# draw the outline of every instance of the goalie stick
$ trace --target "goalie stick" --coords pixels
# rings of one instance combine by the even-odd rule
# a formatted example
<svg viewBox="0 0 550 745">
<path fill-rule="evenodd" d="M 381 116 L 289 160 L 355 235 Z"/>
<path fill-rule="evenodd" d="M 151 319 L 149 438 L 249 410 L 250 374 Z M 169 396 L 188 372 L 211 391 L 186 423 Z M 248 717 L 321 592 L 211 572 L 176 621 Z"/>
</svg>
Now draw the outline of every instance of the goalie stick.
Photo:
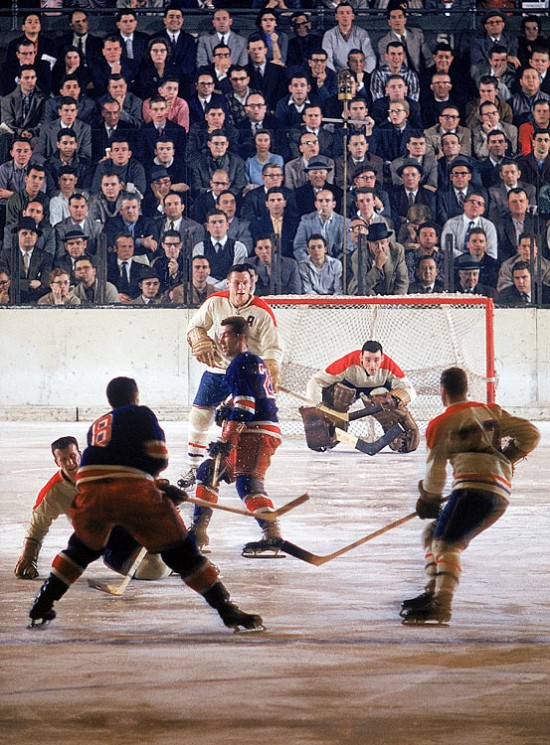
<svg viewBox="0 0 550 745">
<path fill-rule="evenodd" d="M 296 392 L 279 385 L 279 391 L 283 392 L 315 407 L 332 418 L 339 419 L 346 422 L 354 421 L 377 413 L 383 410 L 383 407 L 378 404 L 374 404 L 348 413 L 335 410 L 322 403 L 319 404 L 308 398 Z"/>
<path fill-rule="evenodd" d="M 349 445 L 355 449 L 371 456 L 376 454 L 395 439 L 404 433 L 403 427 L 397 422 L 376 441 L 370 442 L 363 438 L 359 437 L 337 427 L 334 428 L 335 436 L 339 441 Z"/>
<path fill-rule="evenodd" d="M 277 546 L 284 552 L 298 559 L 316 566 L 320 566 L 344 554 L 369 541 L 399 526 L 415 517 L 418 513 L 414 512 L 400 518 L 381 528 L 330 554 L 324 555 L 317 555 L 284 539 L 277 540 Z"/>
</svg>

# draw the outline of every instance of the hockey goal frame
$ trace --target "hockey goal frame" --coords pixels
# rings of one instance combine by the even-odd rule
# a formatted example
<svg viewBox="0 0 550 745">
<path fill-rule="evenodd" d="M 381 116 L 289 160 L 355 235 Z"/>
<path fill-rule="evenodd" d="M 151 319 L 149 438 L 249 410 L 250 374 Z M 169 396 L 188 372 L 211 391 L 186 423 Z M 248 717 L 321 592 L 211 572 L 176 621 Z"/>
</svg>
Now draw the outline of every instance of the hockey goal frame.
<svg viewBox="0 0 550 745">
<path fill-rule="evenodd" d="M 311 370 L 316 372 L 353 349 L 360 348 L 368 337 L 380 341 L 385 352 L 408 374 L 407 363 L 400 359 L 399 344 L 411 351 L 416 341 L 410 339 L 416 326 L 407 327 L 412 316 L 415 320 L 431 307 L 434 311 L 432 318 L 442 319 L 449 324 L 449 338 L 441 342 L 442 346 L 457 347 L 457 357 L 442 359 L 440 365 L 434 365 L 434 376 L 436 369 L 456 365 L 465 367 L 470 376 L 468 365 L 463 363 L 460 355 L 462 350 L 466 356 L 472 355 L 475 346 L 476 364 L 480 364 L 475 376 L 477 381 L 474 396 L 479 400 L 485 397 L 485 403 L 493 403 L 495 398 L 494 329 L 494 304 L 491 298 L 476 295 L 438 294 L 426 295 L 384 296 L 363 297 L 353 296 L 270 296 L 262 298 L 272 307 L 280 329 L 284 348 L 291 333 L 290 313 L 285 316 L 283 308 L 299 309 L 300 305 L 318 309 L 325 307 L 330 319 L 330 308 L 334 309 L 335 321 L 342 322 L 341 310 L 346 307 L 354 310 L 354 324 L 363 323 L 361 306 L 365 307 L 374 318 L 364 318 L 365 325 L 388 324 L 399 330 L 400 341 L 392 348 L 391 338 L 379 338 L 376 334 L 370 336 L 368 331 L 359 333 L 349 347 L 349 339 L 339 345 L 338 336 L 338 322 L 333 328 L 328 321 L 325 328 L 319 328 L 319 343 L 323 348 L 320 354 L 324 360 L 324 365 L 319 365 L 319 355 Z M 283 385 L 303 395 L 305 389 L 297 390 L 291 383 L 285 382 L 285 373 L 293 364 L 292 350 L 285 348 L 282 375 Z M 415 309 L 413 313 L 399 319 L 390 313 L 398 313 L 403 307 Z M 475 318 L 475 341 L 469 338 L 468 322 L 469 318 Z M 431 392 L 427 398 L 438 398 L 438 387 L 432 378 L 430 383 Z M 422 329 L 424 343 L 429 344 L 429 325 Z M 430 412 L 421 417 L 424 422 L 436 415 L 432 403 Z M 450 339 L 456 330 L 458 343 Z M 284 397 L 283 406 L 290 406 L 288 398 Z M 445 323 L 439 323 L 439 330 L 446 329 Z M 330 338 L 323 342 L 323 333 L 328 334 Z M 292 334 L 299 336 L 299 330 L 293 329 Z M 297 409 L 300 404 L 296 399 L 293 405 Z M 478 339 L 484 350 L 477 348 Z M 439 347 L 434 341 L 434 352 Z M 463 348 L 460 342 L 465 342 L 467 347 Z M 391 337 L 391 333 L 383 330 L 386 335 Z M 305 365 L 303 370 L 309 370 L 309 366 Z"/>
</svg>

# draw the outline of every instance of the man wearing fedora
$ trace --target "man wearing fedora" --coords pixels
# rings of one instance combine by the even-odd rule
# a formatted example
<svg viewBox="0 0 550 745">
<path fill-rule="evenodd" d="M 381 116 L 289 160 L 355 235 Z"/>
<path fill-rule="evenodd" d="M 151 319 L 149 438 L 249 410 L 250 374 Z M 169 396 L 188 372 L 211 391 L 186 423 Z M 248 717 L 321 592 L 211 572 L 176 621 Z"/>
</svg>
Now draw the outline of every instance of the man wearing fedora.
<svg viewBox="0 0 550 745">
<path fill-rule="evenodd" d="M 483 285 L 479 283 L 480 271 L 480 266 L 478 261 L 469 254 L 464 254 L 455 261 L 455 267 L 457 271 L 458 278 L 458 282 L 455 288 L 456 291 L 465 294 L 470 294 L 481 295 L 492 298 L 496 295 L 493 288 Z"/>
<path fill-rule="evenodd" d="M 332 169 L 329 159 L 322 156 L 319 156 L 310 160 L 305 168 L 307 179 L 307 183 L 295 190 L 295 201 L 300 217 L 312 212 L 316 209 L 315 202 L 317 194 L 322 190 L 327 190 L 331 191 L 336 203 L 336 209 L 339 210 L 342 197 L 342 191 L 337 185 L 328 182 L 328 176 Z"/>
<path fill-rule="evenodd" d="M 54 260 L 55 267 L 62 269 L 70 276 L 72 286 L 78 282 L 74 272 L 75 266 L 75 261 L 79 258 L 88 255 L 88 236 L 77 226 L 66 231 L 63 240 L 65 254 L 61 257 Z"/>
<path fill-rule="evenodd" d="M 157 305 L 161 304 L 163 301 L 160 291 L 161 282 L 158 272 L 152 268 L 144 268 L 138 281 L 138 286 L 140 290 L 140 295 L 130 302 L 131 304 L 144 306 Z"/>
<path fill-rule="evenodd" d="M 358 249 L 352 256 L 353 277 L 349 284 L 349 294 L 363 294 L 368 296 L 381 295 L 407 295 L 409 284 L 408 270 L 405 261 L 404 249 L 402 245 L 389 239 L 395 234 L 382 223 L 370 224 L 367 239 L 367 250 Z"/>
<path fill-rule="evenodd" d="M 12 229 L 15 239 L 11 248 L 3 250 L 0 256 L 0 270 L 8 272 L 12 279 L 13 297 L 23 304 L 35 302 L 48 291 L 48 276 L 52 266 L 52 256 L 36 248 L 36 244 L 41 231 L 31 217 L 20 217 L 18 224 Z"/>
<path fill-rule="evenodd" d="M 424 204 L 431 210 L 431 217 L 435 218 L 436 208 L 436 198 L 433 190 L 423 185 L 424 169 L 417 161 L 411 158 L 404 160 L 397 170 L 397 175 L 402 179 L 402 184 L 393 186 L 390 198 L 392 209 L 392 218 L 396 228 L 406 222 L 408 209 L 413 205 Z"/>
</svg>

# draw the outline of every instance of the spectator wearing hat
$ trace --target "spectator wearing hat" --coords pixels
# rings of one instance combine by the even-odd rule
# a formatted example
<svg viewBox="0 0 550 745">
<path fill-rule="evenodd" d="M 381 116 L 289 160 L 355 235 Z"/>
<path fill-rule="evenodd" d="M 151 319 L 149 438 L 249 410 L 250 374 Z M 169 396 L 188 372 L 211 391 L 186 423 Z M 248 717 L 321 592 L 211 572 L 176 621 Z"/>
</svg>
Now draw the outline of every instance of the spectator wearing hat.
<svg viewBox="0 0 550 745">
<path fill-rule="evenodd" d="M 393 186 L 390 195 L 392 210 L 392 219 L 396 228 L 406 222 L 408 209 L 414 205 L 422 204 L 427 206 L 431 211 L 431 217 L 435 217 L 436 207 L 436 198 L 433 190 L 423 185 L 424 170 L 417 160 L 406 159 L 397 170 L 397 175 L 402 179 L 402 184 L 398 186 Z"/>
<path fill-rule="evenodd" d="M 87 249 L 88 245 L 88 236 L 77 226 L 65 231 L 63 238 L 64 250 L 64 255 L 55 259 L 54 263 L 56 268 L 59 268 L 69 275 L 72 284 L 76 284 L 78 280 L 74 272 L 75 262 L 78 258 L 88 255 Z"/>
<path fill-rule="evenodd" d="M 405 261 L 404 249 L 402 245 L 389 239 L 395 234 L 382 223 L 375 223 L 369 227 L 369 232 L 367 238 L 367 249 L 359 249 L 352 254 L 353 277 L 349 283 L 349 294 L 364 294 L 369 296 L 380 295 L 407 295 L 409 284 L 408 270 Z M 363 270 L 360 277 L 359 272 L 360 265 Z"/>
<path fill-rule="evenodd" d="M 48 290 L 48 275 L 52 267 L 52 256 L 36 247 L 37 241 L 42 232 L 31 217 L 21 217 L 18 223 L 12 230 L 15 240 L 11 248 L 4 249 L 0 255 L 0 269 L 8 272 L 11 277 L 13 296 L 13 300 L 23 304 L 36 302 Z"/>
<path fill-rule="evenodd" d="M 294 258 L 299 262 L 307 259 L 307 247 L 310 236 L 319 234 L 324 237 L 329 255 L 338 258 L 342 257 L 344 242 L 344 223 L 343 216 L 335 212 L 336 204 L 333 193 L 328 189 L 321 189 L 315 196 L 315 208 L 312 212 L 302 216 L 294 241 Z"/>
<path fill-rule="evenodd" d="M 170 174 L 167 169 L 160 167 L 152 167 L 149 179 L 149 187 L 146 192 L 145 196 L 141 203 L 141 210 L 144 216 L 153 220 L 163 213 L 163 200 L 172 189 L 172 182 Z"/>
<path fill-rule="evenodd" d="M 142 271 L 138 284 L 140 295 L 130 302 L 134 305 L 141 305 L 146 306 L 162 304 L 163 300 L 160 292 L 161 282 L 157 272 L 152 268 L 147 268 Z"/>
<path fill-rule="evenodd" d="M 64 269 L 60 267 L 56 267 L 49 272 L 48 277 L 50 292 L 39 298 L 38 305 L 69 306 L 79 306 L 81 303 L 80 299 L 75 295 L 71 288 L 72 283 L 69 273 Z"/>
<path fill-rule="evenodd" d="M 493 288 L 480 284 L 479 280 L 480 276 L 480 269 L 479 262 L 468 254 L 458 257 L 455 263 L 455 267 L 458 277 L 458 281 L 454 290 L 459 293 L 481 295 L 492 298 L 496 295 Z"/>
<path fill-rule="evenodd" d="M 340 206 L 342 197 L 342 190 L 336 185 L 328 182 L 328 175 L 332 168 L 327 159 L 320 156 L 317 158 L 311 159 L 305 168 L 307 179 L 307 183 L 295 190 L 295 201 L 298 213 L 300 217 L 316 210 L 315 203 L 316 195 L 322 190 L 326 189 L 331 191 L 336 202 L 336 209 L 338 210 Z"/>
<path fill-rule="evenodd" d="M 496 45 L 502 46 L 506 49 L 508 57 L 508 63 L 516 68 L 520 68 L 520 62 L 517 56 L 518 48 L 518 40 L 516 35 L 511 31 L 505 30 L 506 22 L 506 16 L 501 12 L 497 10 L 488 12 L 482 19 L 483 30 L 475 32 L 471 38 L 470 45 L 470 67 L 488 64 L 492 48 Z"/>
<path fill-rule="evenodd" d="M 31 200 L 22 211 L 21 217 L 31 217 L 41 232 L 36 243 L 35 248 L 45 252 L 54 257 L 56 250 L 55 232 L 48 222 L 44 220 L 44 208 L 42 203 L 37 200 Z M 3 233 L 3 248 L 8 249 L 14 245 L 16 241 L 16 233 L 13 232 L 13 228 L 16 227 L 16 223 L 8 223 L 5 227 Z"/>
</svg>

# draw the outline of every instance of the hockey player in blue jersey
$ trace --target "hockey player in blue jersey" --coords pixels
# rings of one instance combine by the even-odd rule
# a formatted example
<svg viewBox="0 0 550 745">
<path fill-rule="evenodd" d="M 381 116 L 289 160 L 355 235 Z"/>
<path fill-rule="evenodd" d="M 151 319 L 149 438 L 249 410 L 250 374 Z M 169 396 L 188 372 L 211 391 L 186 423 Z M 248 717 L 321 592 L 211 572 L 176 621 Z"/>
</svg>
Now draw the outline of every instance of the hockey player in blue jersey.
<svg viewBox="0 0 550 745">
<path fill-rule="evenodd" d="M 225 625 L 236 630 L 241 626 L 251 630 L 263 629 L 261 616 L 242 612 L 230 599 L 229 593 L 219 579 L 217 568 L 200 553 L 194 540 L 189 534 L 172 499 L 174 493 L 169 486 L 163 487 L 154 479 L 169 465 L 164 433 L 150 408 L 139 406 L 139 393 L 135 380 L 119 376 L 107 385 L 107 397 L 112 409 L 93 423 L 88 433 L 88 446 L 84 451 L 76 479 L 78 491 L 69 511 L 74 530 L 65 550 L 59 553 L 53 561 L 51 574 L 38 592 L 30 611 L 31 626 L 55 619 L 54 602 L 60 599 L 91 563 L 100 557 L 114 527 L 122 525 L 137 542 L 152 553 L 159 553 L 166 564 L 192 589 L 201 594 L 209 605 L 216 609 Z"/>
<path fill-rule="evenodd" d="M 209 453 L 212 457 L 203 462 L 197 470 L 197 497 L 216 504 L 218 497 L 218 478 L 235 483 L 239 496 L 251 512 L 273 510 L 273 504 L 266 494 L 264 479 L 272 457 L 281 442 L 281 434 L 278 422 L 275 396 L 268 369 L 262 358 L 248 351 L 247 337 L 248 327 L 245 319 L 237 316 L 232 316 L 221 321 L 222 332 L 218 343 L 224 355 L 231 360 L 226 372 L 226 383 L 231 395 L 218 410 L 217 421 L 223 426 L 220 440 L 209 445 Z M 263 534 L 263 540 L 245 545 L 243 552 L 244 556 L 255 556 L 261 553 L 278 556 L 277 539 L 281 538 L 278 521 L 270 522 L 257 518 Z M 212 508 L 196 507 L 191 529 L 200 547 L 208 544 L 207 528 L 212 514 Z"/>
</svg>

